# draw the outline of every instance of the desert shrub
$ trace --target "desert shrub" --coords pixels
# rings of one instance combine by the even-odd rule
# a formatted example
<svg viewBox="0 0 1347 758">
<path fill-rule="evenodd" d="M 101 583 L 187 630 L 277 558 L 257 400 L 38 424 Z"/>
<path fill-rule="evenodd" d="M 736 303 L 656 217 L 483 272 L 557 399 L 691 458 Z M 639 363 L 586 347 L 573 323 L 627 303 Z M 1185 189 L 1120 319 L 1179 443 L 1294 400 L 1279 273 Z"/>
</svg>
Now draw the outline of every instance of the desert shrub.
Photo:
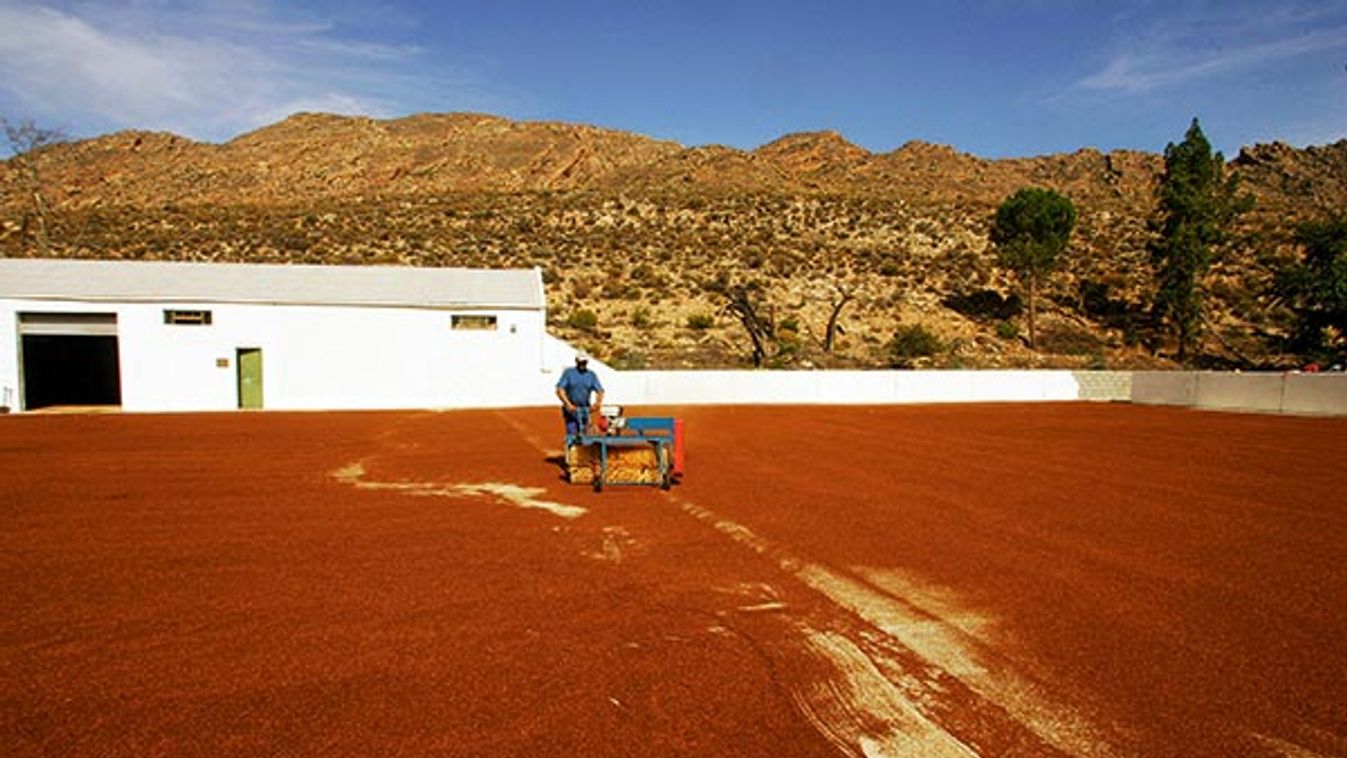
<svg viewBox="0 0 1347 758">
<path fill-rule="evenodd" d="M 650 328 L 653 324 L 649 310 L 644 307 L 637 307 L 631 315 L 631 325 L 639 330 L 645 330 Z"/>
<path fill-rule="evenodd" d="M 784 337 L 777 340 L 775 350 L 765 363 L 767 368 L 784 368 L 793 363 L 800 354 L 801 346 L 800 342 L 794 338 Z"/>
<path fill-rule="evenodd" d="M 1052 324 L 1045 327 L 1040 335 L 1040 348 L 1047 352 L 1062 355 L 1090 355 L 1098 353 L 1103 349 L 1103 343 L 1099 338 L 1088 331 L 1069 324 Z"/>
<path fill-rule="evenodd" d="M 1083 280 L 1079 286 L 1081 308 L 1086 316 L 1107 327 L 1122 330 L 1125 345 L 1134 346 L 1141 343 L 1148 333 L 1154 329 L 1150 315 L 1142 308 L 1124 299 L 1116 299 L 1112 297 L 1112 286 L 1106 282 Z"/>
<path fill-rule="evenodd" d="M 571 328 L 581 331 L 587 332 L 591 332 L 597 327 L 598 321 L 598 317 L 596 313 L 591 310 L 585 309 L 580 309 L 571 313 L 567 320 L 567 325 Z"/>
<path fill-rule="evenodd" d="M 624 280 L 614 278 L 609 280 L 603 287 L 601 291 L 601 296 L 606 299 L 638 299 L 641 293 L 639 289 L 632 286 Z"/>
<path fill-rule="evenodd" d="M 1023 310 L 1022 299 L 1015 293 L 1004 297 L 994 290 L 984 289 L 963 293 L 953 293 L 942 300 L 944 306 L 973 320 L 983 322 L 1002 322 L 1019 316 Z"/>
<path fill-rule="evenodd" d="M 708 314 L 693 314 L 689 316 L 686 321 L 688 328 L 698 331 L 703 331 L 711 327 L 714 323 L 713 317 Z"/>
<path fill-rule="evenodd" d="M 920 324 L 899 326 L 890 344 L 890 357 L 896 367 L 910 367 L 915 359 L 932 356 L 943 350 L 943 345 L 938 337 Z"/>
<path fill-rule="evenodd" d="M 1007 320 L 996 323 L 995 332 L 997 337 L 1004 340 L 1017 340 L 1020 336 L 1020 330 L 1017 324 L 1011 321 Z"/>
<path fill-rule="evenodd" d="M 1078 285 L 1081 308 L 1087 316 L 1093 319 L 1110 325 L 1121 323 L 1128 314 L 1128 303 L 1123 300 L 1116 300 L 1111 297 L 1111 287 L 1108 283 L 1086 279 Z"/>
</svg>

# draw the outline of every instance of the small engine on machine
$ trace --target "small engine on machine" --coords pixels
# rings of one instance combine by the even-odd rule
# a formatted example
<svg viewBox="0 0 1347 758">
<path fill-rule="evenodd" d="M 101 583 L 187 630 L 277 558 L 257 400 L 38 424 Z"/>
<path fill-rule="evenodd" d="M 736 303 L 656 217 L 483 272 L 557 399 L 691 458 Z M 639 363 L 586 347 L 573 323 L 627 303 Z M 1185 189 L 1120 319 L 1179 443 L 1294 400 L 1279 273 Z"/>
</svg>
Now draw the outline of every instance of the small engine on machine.
<svg viewBox="0 0 1347 758">
<path fill-rule="evenodd" d="M 600 415 L 598 421 L 600 431 L 606 433 L 610 432 L 619 433 L 626 427 L 626 420 L 622 413 L 622 406 L 603 406 L 600 410 Z"/>
</svg>

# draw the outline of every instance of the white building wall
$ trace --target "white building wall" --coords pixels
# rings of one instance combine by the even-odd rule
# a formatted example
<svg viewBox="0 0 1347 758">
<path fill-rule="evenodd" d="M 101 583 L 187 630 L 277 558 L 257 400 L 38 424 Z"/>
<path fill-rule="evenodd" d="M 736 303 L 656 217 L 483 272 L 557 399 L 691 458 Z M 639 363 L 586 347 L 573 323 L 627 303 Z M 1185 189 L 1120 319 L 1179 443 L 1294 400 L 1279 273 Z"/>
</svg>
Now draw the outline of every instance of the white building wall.
<svg viewBox="0 0 1347 758">
<path fill-rule="evenodd" d="M 17 312 L 8 301 L 0 300 L 0 405 L 12 411 L 16 410 L 21 406 L 18 358 L 19 338 L 17 328 Z"/>
<path fill-rule="evenodd" d="M 230 410 L 237 407 L 237 349 L 254 347 L 262 351 L 264 408 L 289 410 L 490 407 L 546 404 L 556 377 L 544 362 L 544 313 L 540 310 L 447 310 L 414 308 L 187 303 L 161 304 L 100 304 L 42 301 L 0 301 L 0 329 L 13 337 L 10 345 L 0 349 L 0 386 L 19 387 L 17 311 L 117 313 L 122 405 L 128 411 Z M 210 310 L 211 325 L 164 324 L 165 307 L 180 310 Z M 497 316 L 496 330 L 456 330 L 451 327 L 453 314 Z"/>
<path fill-rule="evenodd" d="M 8 391 L 11 410 L 18 410 L 23 404 L 21 369 L 21 337 L 18 330 L 18 314 L 22 312 L 92 313 L 119 313 L 119 308 L 115 305 L 99 303 L 32 301 L 0 299 L 0 344 L 0 400 Z"/>
</svg>

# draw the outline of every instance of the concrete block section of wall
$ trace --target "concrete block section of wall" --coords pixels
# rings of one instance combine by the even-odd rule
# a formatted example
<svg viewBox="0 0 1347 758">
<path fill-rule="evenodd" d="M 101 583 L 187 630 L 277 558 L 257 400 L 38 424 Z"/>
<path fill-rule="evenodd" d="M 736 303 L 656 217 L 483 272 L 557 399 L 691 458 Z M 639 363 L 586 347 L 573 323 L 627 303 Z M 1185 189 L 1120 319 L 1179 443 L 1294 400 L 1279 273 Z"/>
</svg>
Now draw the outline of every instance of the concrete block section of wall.
<svg viewBox="0 0 1347 758">
<path fill-rule="evenodd" d="M 1191 406 L 1196 404 L 1196 374 L 1190 372 L 1142 371 L 1132 373 L 1131 384 L 1131 401 L 1140 404 Z"/>
<path fill-rule="evenodd" d="M 1282 410 L 1288 413 L 1323 414 L 1328 415 L 1347 415 L 1347 374 L 1289 374 L 1284 377 L 1284 387 Z"/>
<path fill-rule="evenodd" d="M 1196 407 L 1203 408 L 1271 412 L 1279 412 L 1282 408 L 1283 374 L 1227 373 L 1204 373 L 1196 374 Z"/>
<path fill-rule="evenodd" d="M 1102 401 L 1127 401 L 1132 399 L 1132 373 L 1124 371 L 1074 371 L 1072 375 L 1078 386 L 1078 397 L 1083 400 Z"/>
</svg>

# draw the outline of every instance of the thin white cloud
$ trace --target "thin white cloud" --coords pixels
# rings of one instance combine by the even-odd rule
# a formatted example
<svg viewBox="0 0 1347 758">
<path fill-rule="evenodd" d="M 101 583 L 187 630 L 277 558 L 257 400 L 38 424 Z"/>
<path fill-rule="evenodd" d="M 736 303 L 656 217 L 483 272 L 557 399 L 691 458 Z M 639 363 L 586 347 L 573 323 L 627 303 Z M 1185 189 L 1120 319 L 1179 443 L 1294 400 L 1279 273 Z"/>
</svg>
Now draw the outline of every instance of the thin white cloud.
<svg viewBox="0 0 1347 758">
<path fill-rule="evenodd" d="M 6 88 L 14 90 L 25 99 L 34 100 L 49 96 L 64 98 L 76 97 L 95 109 L 105 108 L 115 102 L 132 111 L 142 111 L 145 91 L 157 92 L 154 98 L 179 105 L 183 94 L 189 89 L 166 51 L 105 35 L 80 20 L 46 8 L 20 9 L 0 8 L 0 71 L 4 76 Z"/>
<path fill-rule="evenodd" d="M 424 52 L 422 47 L 411 45 L 388 45 L 376 43 L 316 38 L 303 38 L 296 43 L 301 48 L 319 53 L 340 55 L 344 57 L 361 58 L 373 61 L 396 61 L 419 55 Z"/>
<path fill-rule="evenodd" d="M 384 117 L 409 105 L 400 101 L 440 90 L 449 104 L 490 100 L 459 80 L 423 78 L 412 64 L 425 53 L 420 47 L 338 37 L 325 19 L 295 18 L 263 0 L 230 4 L 213 0 L 169 4 L 111 0 L 59 7 L 0 1 L 0 106 L 19 112 L 7 114 L 82 125 L 80 132 L 113 128 L 163 129 L 199 139 L 222 140 L 304 109 Z"/>
<path fill-rule="evenodd" d="M 1117 55 L 1101 70 L 1080 80 L 1079 86 L 1088 90 L 1113 91 L 1134 94 L 1182 84 L 1212 76 L 1245 70 L 1259 66 L 1323 51 L 1347 48 L 1347 29 L 1334 29 L 1281 39 L 1207 51 L 1193 51 L 1176 48 L 1157 50 L 1124 50 Z"/>
<path fill-rule="evenodd" d="M 1347 47 L 1347 21 L 1330 9 L 1304 10 L 1290 6 L 1269 10 L 1233 5 L 1222 14 L 1207 13 L 1196 17 L 1171 16 L 1153 21 L 1116 44 L 1113 53 L 1100 69 L 1076 81 L 1076 89 L 1127 94 L 1140 94 L 1178 86 L 1221 75 L 1244 72 Z"/>
</svg>

